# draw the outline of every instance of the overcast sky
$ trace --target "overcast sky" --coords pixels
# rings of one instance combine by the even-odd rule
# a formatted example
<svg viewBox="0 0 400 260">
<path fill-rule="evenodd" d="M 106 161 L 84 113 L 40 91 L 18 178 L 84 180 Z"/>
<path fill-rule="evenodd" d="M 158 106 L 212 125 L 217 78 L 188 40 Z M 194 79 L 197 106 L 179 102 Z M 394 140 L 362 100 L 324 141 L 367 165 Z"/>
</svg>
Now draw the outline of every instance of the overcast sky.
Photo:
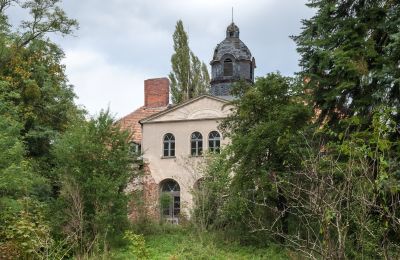
<svg viewBox="0 0 400 260">
<path fill-rule="evenodd" d="M 234 21 L 240 29 L 240 38 L 249 48 L 256 60 L 257 67 L 255 71 L 255 76 L 263 76 L 269 72 L 279 71 L 285 75 L 291 75 L 298 70 L 298 56 L 295 45 L 289 36 L 299 34 L 301 27 L 301 19 L 312 17 L 313 11 L 305 6 L 305 0 L 142 0 L 64 0 L 62 6 L 69 16 L 78 20 L 81 28 L 71 37 L 54 39 L 66 53 L 65 64 L 68 77 L 78 97 L 77 103 L 85 107 L 92 115 L 109 106 L 112 112 L 119 118 L 143 105 L 143 81 L 148 78 L 167 77 L 171 69 L 170 58 L 173 52 L 172 45 L 172 37 L 177 19 L 182 19 L 189 36 L 189 44 L 194 53 L 207 64 L 210 62 L 215 46 L 225 38 L 226 27 L 231 23 L 231 8 L 234 7 Z"/>
</svg>

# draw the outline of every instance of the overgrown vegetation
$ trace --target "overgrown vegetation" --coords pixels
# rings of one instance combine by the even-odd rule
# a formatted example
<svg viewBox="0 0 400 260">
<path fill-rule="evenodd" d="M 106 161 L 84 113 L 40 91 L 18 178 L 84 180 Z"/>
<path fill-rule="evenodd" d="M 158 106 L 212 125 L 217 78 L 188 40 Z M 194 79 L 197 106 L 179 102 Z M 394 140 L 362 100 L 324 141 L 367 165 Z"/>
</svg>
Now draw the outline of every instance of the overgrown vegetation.
<svg viewBox="0 0 400 260">
<path fill-rule="evenodd" d="M 109 250 L 109 247 L 121 244 L 123 232 L 128 228 L 127 211 L 128 196 L 123 191 L 129 179 L 134 176 L 133 160 L 136 155 L 129 153 L 128 134 L 119 130 L 109 112 L 103 112 L 89 120 L 85 120 L 85 112 L 76 107 L 73 100 L 75 96 L 72 87 L 68 83 L 61 60 L 64 56 L 62 50 L 48 39 L 48 33 L 58 33 L 64 36 L 70 34 L 77 26 L 77 21 L 68 18 L 58 5 L 59 0 L 12 1 L 0 1 L 0 200 L 0 259 L 60 259 L 73 256 L 80 258 Z M 17 28 L 12 27 L 8 22 L 6 11 L 11 5 L 28 10 L 31 17 Z"/>
<path fill-rule="evenodd" d="M 236 86 L 238 99 L 232 102 L 237 110 L 221 124 L 221 128 L 232 141 L 222 154 L 216 157 L 208 167 L 202 186 L 203 192 L 195 193 L 197 206 L 194 212 L 196 223 L 209 230 L 223 230 L 225 234 L 247 243 L 262 244 L 269 240 L 297 251 L 306 257 L 316 259 L 396 259 L 400 257 L 399 193 L 400 189 L 399 160 L 400 144 L 399 95 L 400 91 L 398 61 L 399 50 L 398 23 L 400 19 L 400 4 L 394 1 L 310 1 L 309 6 L 316 9 L 316 16 L 303 22 L 303 31 L 299 36 L 293 37 L 298 45 L 303 69 L 297 79 L 290 79 L 277 74 L 270 74 L 257 80 L 254 86 L 248 86 L 242 83 Z"/>
<path fill-rule="evenodd" d="M 235 87 L 234 113 L 221 124 L 221 129 L 232 142 L 218 154 L 211 154 L 204 176 L 194 193 L 195 205 L 190 228 L 139 223 L 130 228 L 127 217 L 128 196 L 124 191 L 128 181 L 138 173 L 134 164 L 137 155 L 130 152 L 127 133 L 120 130 L 108 111 L 91 118 L 73 103 L 74 93 L 67 80 L 61 60 L 64 52 L 47 38 L 49 33 L 71 34 L 78 25 L 58 7 L 59 0 L 0 0 L 0 259 L 114 258 L 119 259 L 274 259 L 297 258 L 297 254 L 314 259 L 400 259 L 400 160 L 400 67 L 400 2 L 390 0 L 342 1 L 310 0 L 309 6 L 316 9 L 316 16 L 303 22 L 303 33 L 294 37 L 300 54 L 302 69 L 294 79 L 274 72 L 258 78 L 253 86 L 240 82 Z M 206 91 L 208 79 L 207 69 L 189 49 L 187 35 L 179 21 L 174 36 L 173 71 L 170 75 L 174 102 L 181 102 Z M 28 10 L 31 18 L 16 29 L 8 23 L 7 10 L 11 5 Z M 161 198 L 161 205 L 171 203 L 165 198 Z"/>
<path fill-rule="evenodd" d="M 143 236 L 135 235 L 131 246 L 111 253 L 107 258 L 114 259 L 222 259 L 289 259 L 290 256 L 296 257 L 296 255 L 277 246 L 272 244 L 264 248 L 260 248 L 240 245 L 237 241 L 224 239 L 216 233 L 200 232 L 192 227 L 187 227 L 173 226 L 166 224 L 160 226 L 157 222 L 152 224 L 148 223 L 144 229 L 143 224 L 137 232 L 147 231 Z"/>
</svg>

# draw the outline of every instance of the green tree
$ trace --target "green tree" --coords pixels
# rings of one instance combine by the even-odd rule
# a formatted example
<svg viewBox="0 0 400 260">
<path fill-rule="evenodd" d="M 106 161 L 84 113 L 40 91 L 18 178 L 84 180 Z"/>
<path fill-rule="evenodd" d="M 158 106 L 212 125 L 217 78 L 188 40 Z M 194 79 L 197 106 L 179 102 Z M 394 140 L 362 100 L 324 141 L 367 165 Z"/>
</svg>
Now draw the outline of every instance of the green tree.
<svg viewBox="0 0 400 260">
<path fill-rule="evenodd" d="M 357 255 L 359 249 L 373 257 L 381 257 L 390 258 L 390 251 L 399 246 L 394 237 L 398 237 L 398 226 L 391 216 L 398 214 L 397 208 L 393 206 L 392 198 L 397 198 L 399 193 L 399 178 L 397 171 L 400 133 L 398 129 L 400 122 L 400 72 L 399 68 L 400 50 L 399 24 L 400 20 L 400 2 L 387 0 L 349 1 L 338 1 L 320 0 L 310 1 L 309 6 L 316 9 L 316 15 L 310 19 L 303 21 L 304 29 L 299 36 L 294 37 L 301 55 L 302 75 L 308 83 L 305 87 L 310 94 L 312 102 L 316 109 L 323 139 L 331 141 L 322 148 L 329 157 L 336 158 L 337 165 L 328 170 L 333 175 L 334 185 L 330 184 L 336 191 L 344 187 L 353 192 L 340 201 L 346 201 L 347 205 L 354 203 L 347 216 L 351 216 L 350 229 L 344 228 L 345 234 L 357 249 L 351 246 L 345 250 L 344 244 L 330 249 L 348 257 L 350 251 Z M 346 214 L 345 208 L 332 211 L 326 226 L 334 226 L 333 221 L 340 223 L 339 214 Z M 328 231 L 324 233 L 333 240 L 339 238 Z M 322 168 L 317 179 L 327 176 Z M 335 175 L 334 167 L 341 170 Z M 364 185 L 361 189 L 357 187 L 357 183 Z M 382 242 L 380 246 L 376 246 L 377 240 Z M 350 240 L 356 236 L 358 241 Z M 339 191 L 331 193 L 340 195 Z M 331 243 L 324 240 L 325 245 Z M 343 171 L 343 165 L 348 167 Z M 391 184 L 387 185 L 388 179 Z"/>
<path fill-rule="evenodd" d="M 176 25 L 175 31 L 173 35 L 174 49 L 175 53 L 171 56 L 172 71 L 169 75 L 171 86 L 172 102 L 177 104 L 207 92 L 210 79 L 206 65 L 198 59 L 190 49 L 189 47 L 188 36 L 184 29 L 183 23 L 180 19 Z"/>
<path fill-rule="evenodd" d="M 236 85 L 234 91 L 240 97 L 232 102 L 235 107 L 234 111 L 227 119 L 222 122 L 221 127 L 226 137 L 230 138 L 231 142 L 222 158 L 211 164 L 208 172 L 217 172 L 205 178 L 205 187 L 216 194 L 220 191 L 225 192 L 224 199 L 216 198 L 211 201 L 200 203 L 211 210 L 210 214 L 202 214 L 206 216 L 213 216 L 202 220 L 208 226 L 215 225 L 237 231 L 241 239 L 252 238 L 253 227 L 260 227 L 260 223 L 268 225 L 281 214 L 285 215 L 279 223 L 284 231 L 288 229 L 287 217 L 285 214 L 286 200 L 280 189 L 279 182 L 288 173 L 302 166 L 297 154 L 301 147 L 302 134 L 301 130 L 306 129 L 311 113 L 310 109 L 303 101 L 298 83 L 293 79 L 272 73 L 265 77 L 256 79 L 254 87 L 243 82 Z M 218 185 L 229 188 L 221 189 Z M 196 211 L 201 213 L 201 208 Z"/>
<path fill-rule="evenodd" d="M 303 21 L 303 31 L 299 36 L 293 37 L 297 45 L 301 58 L 300 65 L 303 69 L 301 75 L 309 80 L 306 87 L 312 91 L 313 102 L 319 111 L 319 123 L 325 124 L 339 128 L 339 120 L 359 114 L 365 129 L 371 124 L 375 108 L 384 105 L 399 110 L 400 96 L 400 72 L 399 68 L 400 50 L 400 38 L 398 25 L 400 21 L 400 2 L 389 0 L 371 0 L 361 1 L 347 0 L 343 1 L 333 0 L 311 0 L 307 6 L 317 9 L 314 17 Z M 400 115 L 397 113 L 393 115 L 400 124 Z"/>
<path fill-rule="evenodd" d="M 22 125 L 18 120 L 18 114 L 16 110 L 8 99 L 17 97 L 19 93 L 13 92 L 4 92 L 5 82 L 0 81 L 0 151 L 0 197 L 0 258 L 11 259 L 22 257 L 31 259 L 37 257 L 42 250 L 47 250 L 50 245 L 51 240 L 49 227 L 45 221 L 43 215 L 43 211 L 42 192 L 49 190 L 45 180 L 33 171 L 30 160 L 26 158 L 26 154 L 25 147 L 21 139 L 20 132 L 22 129 Z M 47 240 L 47 247 L 40 243 Z"/>
<path fill-rule="evenodd" d="M 73 101 L 75 95 L 66 78 L 64 65 L 60 64 L 64 55 L 61 49 L 46 38 L 49 33 L 59 33 L 64 36 L 71 33 L 73 29 L 77 27 L 77 21 L 68 18 L 58 5 L 59 0 L 37 0 L 35 1 L 2 1 L 0 5 L 1 26 L 0 53 L 0 81 L 5 82 L 2 91 L 19 93 L 8 100 L 16 109 L 20 121 L 23 127 L 21 133 L 27 145 L 28 155 L 36 158 L 48 156 L 50 144 L 56 134 L 65 130 L 70 118 L 79 113 Z M 12 3 L 30 12 L 30 20 L 22 21 L 18 29 L 13 28 L 9 23 L 5 12 Z"/>
<path fill-rule="evenodd" d="M 93 118 L 89 122 L 79 121 L 70 126 L 68 130 L 56 140 L 52 151 L 55 158 L 55 164 L 54 173 L 59 176 L 61 184 L 59 203 L 59 215 L 65 235 L 77 238 L 76 254 L 86 254 L 94 251 L 93 242 L 101 246 L 111 244 L 122 237 L 124 231 L 128 224 L 127 213 L 128 194 L 124 191 L 129 180 L 135 175 L 133 164 L 134 155 L 130 151 L 128 132 L 122 132 L 107 112 L 101 112 L 97 118 Z"/>
</svg>

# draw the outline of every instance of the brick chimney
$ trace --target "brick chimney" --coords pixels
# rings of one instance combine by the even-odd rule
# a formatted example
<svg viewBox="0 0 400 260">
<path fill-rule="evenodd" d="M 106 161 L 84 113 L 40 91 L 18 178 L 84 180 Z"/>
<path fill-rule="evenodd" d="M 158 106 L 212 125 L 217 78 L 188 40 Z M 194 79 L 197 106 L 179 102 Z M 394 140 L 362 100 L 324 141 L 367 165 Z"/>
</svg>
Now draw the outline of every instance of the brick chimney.
<svg viewBox="0 0 400 260">
<path fill-rule="evenodd" d="M 167 78 L 157 78 L 153 79 L 148 79 L 144 81 L 144 93 L 145 107 L 160 107 L 167 106 L 169 103 L 169 79 Z"/>
</svg>

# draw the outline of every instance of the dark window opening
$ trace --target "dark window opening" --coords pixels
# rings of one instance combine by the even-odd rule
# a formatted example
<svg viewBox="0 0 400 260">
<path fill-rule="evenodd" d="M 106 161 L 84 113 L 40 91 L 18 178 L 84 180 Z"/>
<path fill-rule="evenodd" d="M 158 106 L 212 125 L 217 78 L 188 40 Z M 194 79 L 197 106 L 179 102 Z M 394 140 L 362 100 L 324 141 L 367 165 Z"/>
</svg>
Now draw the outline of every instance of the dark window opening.
<svg viewBox="0 0 400 260">
<path fill-rule="evenodd" d="M 202 155 L 203 147 L 203 142 L 201 133 L 197 132 L 193 132 L 191 136 L 191 155 L 194 156 L 198 156 Z"/>
<path fill-rule="evenodd" d="M 171 133 L 167 133 L 164 137 L 163 144 L 163 156 L 166 157 L 171 157 L 175 156 L 175 137 Z"/>
<path fill-rule="evenodd" d="M 216 131 L 211 131 L 209 135 L 209 151 L 211 152 L 215 152 L 219 153 L 220 151 L 220 138 L 221 140 L 220 134 Z"/>
<path fill-rule="evenodd" d="M 130 145 L 130 152 L 133 154 L 140 154 L 141 152 L 141 145 L 137 143 L 133 142 L 131 142 Z"/>
<path fill-rule="evenodd" d="M 224 76 L 232 76 L 233 74 L 233 64 L 232 60 L 228 58 L 229 59 L 225 59 L 224 64 Z"/>
</svg>

